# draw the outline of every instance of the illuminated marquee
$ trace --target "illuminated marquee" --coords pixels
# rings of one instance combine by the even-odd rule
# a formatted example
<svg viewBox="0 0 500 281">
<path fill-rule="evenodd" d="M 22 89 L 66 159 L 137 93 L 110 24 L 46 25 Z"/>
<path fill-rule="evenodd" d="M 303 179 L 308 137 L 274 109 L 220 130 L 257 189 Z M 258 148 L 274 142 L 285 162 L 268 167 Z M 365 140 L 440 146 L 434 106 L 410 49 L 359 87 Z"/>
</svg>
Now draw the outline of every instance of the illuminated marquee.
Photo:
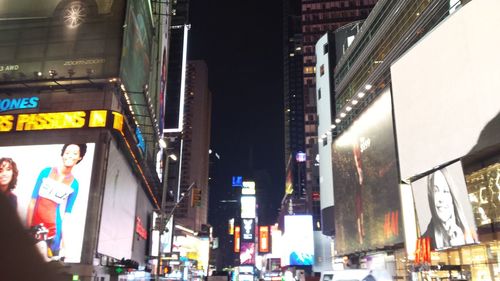
<svg viewBox="0 0 500 281">
<path fill-rule="evenodd" d="M 105 110 L 93 110 L 91 111 L 54 112 L 46 113 L 27 113 L 8 115 L 0 115 L 0 133 L 43 130 L 66 129 L 94 128 L 107 127 L 107 123 L 111 127 L 121 132 L 123 127 L 123 116 L 116 112 L 112 112 Z"/>
</svg>

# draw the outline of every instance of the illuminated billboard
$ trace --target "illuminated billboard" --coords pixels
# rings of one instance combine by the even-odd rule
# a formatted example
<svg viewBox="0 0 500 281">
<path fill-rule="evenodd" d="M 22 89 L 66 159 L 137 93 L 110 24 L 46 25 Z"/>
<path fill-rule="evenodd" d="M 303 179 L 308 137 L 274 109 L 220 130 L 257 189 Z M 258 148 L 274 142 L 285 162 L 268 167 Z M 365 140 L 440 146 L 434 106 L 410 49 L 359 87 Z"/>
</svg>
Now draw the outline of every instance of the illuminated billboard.
<svg viewBox="0 0 500 281">
<path fill-rule="evenodd" d="M 93 143 L 83 144 L 68 143 L 70 144 L 36 145 L 0 147 L 0 161 L 2 177 L 9 181 L 9 188 L 8 197 L 16 208 L 20 218 L 24 225 L 28 227 L 33 236 L 42 255 L 47 261 L 60 259 L 64 257 L 64 262 L 75 263 L 80 262 L 87 212 L 87 207 L 90 183 L 92 172 L 93 158 L 95 145 Z"/>
<path fill-rule="evenodd" d="M 240 249 L 240 264 L 243 265 L 254 265 L 255 263 L 255 243 L 253 242 L 241 242 Z"/>
<path fill-rule="evenodd" d="M 475 221 L 478 227 L 484 226 L 489 228 L 492 223 L 500 222 L 500 199 L 498 196 L 498 190 L 500 190 L 500 163 L 496 163 L 466 175 L 467 188 L 469 192 L 469 199 L 472 205 Z"/>
<path fill-rule="evenodd" d="M 241 218 L 255 218 L 256 216 L 256 197 L 254 196 L 241 196 Z"/>
<path fill-rule="evenodd" d="M 128 1 L 126 20 L 126 24 L 124 28 L 123 45 L 121 63 L 120 75 L 127 90 L 132 93 L 142 93 L 148 89 L 144 87 L 149 84 L 149 79 L 151 60 L 150 55 L 151 51 L 152 33 L 153 29 L 151 15 L 148 5 L 149 1 Z"/>
<path fill-rule="evenodd" d="M 496 14 L 500 6 L 500 2 L 495 0 L 472 1 L 442 22 L 396 61 L 391 67 L 391 73 L 401 178 L 404 180 L 426 172 L 435 167 L 464 156 L 494 147 L 498 148 L 500 141 L 500 121 L 498 84 L 500 55 L 497 48 L 500 44 L 500 17 Z"/>
<path fill-rule="evenodd" d="M 32 0 L 2 0 L 0 6 L 0 18 L 2 23 L 0 29 L 0 81 L 6 82 L 10 81 L 50 79 L 117 77 L 119 72 L 120 59 L 125 9 L 123 0 L 53 0 L 45 1 L 40 6 L 40 1 Z"/>
<path fill-rule="evenodd" d="M 241 252 L 240 251 L 240 238 L 241 240 L 240 231 L 240 226 L 235 226 L 234 229 L 234 245 L 233 249 L 235 253 Z"/>
<path fill-rule="evenodd" d="M 259 249 L 259 253 L 269 253 L 270 251 L 270 241 L 271 243 L 270 235 L 269 226 L 259 226 L 259 232 L 258 241 Z"/>
<path fill-rule="evenodd" d="M 476 227 L 467 189 L 461 163 L 456 161 L 455 163 L 440 169 L 412 183 L 412 188 L 415 202 L 415 206 L 419 206 L 416 210 L 420 231 L 420 236 L 430 238 L 430 244 L 431 250 L 449 248 L 478 242 L 477 238 Z"/>
<path fill-rule="evenodd" d="M 332 146 L 332 155 L 335 207 L 336 251 L 340 254 L 347 254 L 355 252 L 381 248 L 403 242 L 403 231 L 399 231 L 402 224 L 402 218 L 400 214 L 400 206 L 399 185 L 391 109 L 391 98 L 389 90 L 385 90 L 350 127 L 335 140 Z"/>
<path fill-rule="evenodd" d="M 251 241 L 254 242 L 255 240 L 255 220 L 253 219 L 242 219 L 242 227 L 241 240 L 245 242 Z"/>
<path fill-rule="evenodd" d="M 285 228 L 285 232 L 283 236 L 284 247 L 285 249 L 286 258 L 283 262 L 287 265 L 293 266 L 302 265 L 314 265 L 314 250 L 313 227 L 312 215 L 287 215 L 284 220 Z"/>
</svg>

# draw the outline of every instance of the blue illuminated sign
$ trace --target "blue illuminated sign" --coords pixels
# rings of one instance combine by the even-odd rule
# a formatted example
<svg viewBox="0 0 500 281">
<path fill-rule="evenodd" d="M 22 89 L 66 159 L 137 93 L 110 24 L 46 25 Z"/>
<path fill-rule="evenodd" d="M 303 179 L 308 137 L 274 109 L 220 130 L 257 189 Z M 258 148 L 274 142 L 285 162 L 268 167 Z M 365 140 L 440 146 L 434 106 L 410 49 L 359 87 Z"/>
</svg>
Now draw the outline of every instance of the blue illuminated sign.
<svg viewBox="0 0 500 281">
<path fill-rule="evenodd" d="M 232 179 L 232 186 L 235 187 L 242 187 L 243 185 L 243 180 L 242 176 L 233 176 Z"/>
<path fill-rule="evenodd" d="M 38 97 L 28 97 L 26 98 L 12 98 L 0 99 L 0 112 L 10 111 L 12 110 L 29 109 L 36 108 L 38 107 L 39 99 Z"/>
<path fill-rule="evenodd" d="M 138 142 L 138 146 L 144 153 L 146 149 L 146 145 L 143 137 L 141 132 L 139 128 L 137 127 L 135 131 L 135 134 L 137 138 Z"/>
</svg>

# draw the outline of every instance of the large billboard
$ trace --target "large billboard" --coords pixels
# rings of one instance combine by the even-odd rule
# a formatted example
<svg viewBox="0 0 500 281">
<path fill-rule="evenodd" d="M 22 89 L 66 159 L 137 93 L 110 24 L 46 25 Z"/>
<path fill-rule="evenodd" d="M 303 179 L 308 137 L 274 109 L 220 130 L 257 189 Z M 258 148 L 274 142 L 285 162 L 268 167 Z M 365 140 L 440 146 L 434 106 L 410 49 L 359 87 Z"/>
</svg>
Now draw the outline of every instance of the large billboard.
<svg viewBox="0 0 500 281">
<path fill-rule="evenodd" d="M 0 82 L 48 79 L 79 78 L 97 78 L 118 77 L 119 70 L 124 17 L 124 0 L 52 0 L 44 1 L 42 6 L 38 0 L 2 0 L 0 6 Z"/>
<path fill-rule="evenodd" d="M 312 216 L 308 215 L 287 215 L 284 220 L 285 228 L 285 232 L 283 236 L 283 241 L 287 244 L 283 245 L 285 249 L 285 256 L 283 261 L 285 265 L 295 266 L 302 265 L 314 265 L 314 250 L 313 225 Z"/>
<path fill-rule="evenodd" d="M 43 256 L 47 261 L 64 259 L 65 262 L 74 263 L 80 262 L 87 214 L 87 207 L 95 144 L 91 143 L 84 144 L 67 143 L 69 144 L 36 145 L 0 147 L 0 164 L 1 184 L 8 184 L 6 192 L 11 202 L 17 209 L 20 219 L 37 242 L 37 246 Z"/>
<path fill-rule="evenodd" d="M 352 123 L 351 127 L 335 140 L 332 151 L 335 206 L 335 218 L 336 240 L 335 248 L 338 254 L 344 254 L 381 248 L 403 242 L 403 234 L 400 230 L 401 223 L 399 185 L 391 109 L 391 99 L 389 89 L 384 91 L 357 120 Z"/>
<path fill-rule="evenodd" d="M 138 189 L 139 183 L 135 177 L 125 158 L 120 152 L 115 142 L 111 142 L 109 151 L 108 162 L 109 163 L 106 172 L 106 180 L 102 208 L 99 232 L 99 238 L 97 250 L 98 253 L 119 259 L 123 258 L 132 259 L 132 247 L 134 239 L 134 224 L 136 220 L 136 206 Z"/>
<path fill-rule="evenodd" d="M 498 77 L 500 77 L 500 28 L 500 18 L 496 13 L 500 8 L 500 2 L 495 0 L 472 1 L 459 9 L 416 44 L 391 67 L 395 116 L 401 176 L 403 180 L 407 179 L 464 156 L 494 147 L 498 149 L 500 141 L 500 95 L 498 91 Z"/>
<path fill-rule="evenodd" d="M 146 90 L 149 82 L 151 60 L 150 56 L 151 52 L 152 32 L 152 20 L 150 10 L 148 6 L 149 1 L 128 1 L 126 24 L 124 31 L 121 69 L 120 70 L 120 75 L 127 90 L 132 94 L 141 93 Z"/>
<path fill-rule="evenodd" d="M 440 169 L 412 183 L 412 188 L 414 196 L 416 211 L 421 237 L 429 237 L 431 250 L 449 248 L 478 242 L 472 209 L 467 190 L 461 163 L 456 161 L 455 163 Z"/>
</svg>

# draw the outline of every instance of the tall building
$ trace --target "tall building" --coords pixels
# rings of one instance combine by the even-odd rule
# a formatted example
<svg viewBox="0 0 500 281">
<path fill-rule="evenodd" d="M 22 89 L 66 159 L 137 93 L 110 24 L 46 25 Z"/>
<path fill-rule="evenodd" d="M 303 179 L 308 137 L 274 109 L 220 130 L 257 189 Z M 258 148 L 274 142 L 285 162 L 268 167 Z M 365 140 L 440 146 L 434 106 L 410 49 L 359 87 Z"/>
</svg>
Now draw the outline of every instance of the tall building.
<svg viewBox="0 0 500 281">
<path fill-rule="evenodd" d="M 207 224 L 209 187 L 208 183 L 209 175 L 209 158 L 211 119 L 211 94 L 208 88 L 208 71 L 205 61 L 189 61 L 187 68 L 186 91 L 184 115 L 184 128 L 182 136 L 183 144 L 182 151 L 180 179 L 180 191 L 184 190 L 194 183 L 193 190 L 201 190 L 201 201 L 195 202 L 193 197 L 182 202 L 181 206 L 176 213 L 176 223 L 197 231 L 202 230 L 202 225 Z"/>
<path fill-rule="evenodd" d="M 156 261 L 151 256 L 151 218 L 160 205 L 162 186 L 155 167 L 160 137 L 158 118 L 161 114 L 161 93 L 162 53 L 167 56 L 170 4 L 165 2 L 135 1 L 54 1 L 39 9 L 32 8 L 35 2 L 24 3 L 8 0 L 0 4 L 0 44 L 2 49 L 0 57 L 0 125 L 0 156 L 11 158 L 10 166 L 18 166 L 17 186 L 13 191 L 21 224 L 47 233 L 47 237 L 38 237 L 40 243 L 46 243 L 51 251 L 45 250 L 40 254 L 47 260 L 57 260 L 63 264 L 61 273 L 68 279 L 77 275 L 80 280 L 116 280 L 126 278 L 124 268 L 147 277 Z M 18 279 L 25 272 L 15 271 L 15 277 L 3 276 L 8 279 Z M 114 271 L 119 266 L 123 271 Z"/>
<path fill-rule="evenodd" d="M 353 1 L 325 0 L 318 1 L 304 0 L 285 0 L 283 6 L 284 39 L 283 44 L 284 69 L 285 137 L 286 172 L 287 180 L 280 218 L 285 214 L 306 212 L 313 215 L 314 230 L 321 230 L 320 190 L 319 185 L 318 154 L 318 142 L 317 131 L 318 121 L 316 110 L 315 68 L 316 62 L 314 50 L 314 46 L 318 39 L 327 31 L 333 31 L 349 23 L 358 21 L 366 18 L 375 4 L 376 0 Z M 301 161 L 301 152 L 305 153 L 305 162 Z"/>
<path fill-rule="evenodd" d="M 334 51 L 330 34 L 324 36 L 316 45 L 318 77 L 317 92 L 320 123 L 320 149 L 333 157 L 322 171 L 333 173 L 329 178 L 334 187 L 335 211 L 335 257 L 347 256 L 349 261 L 337 267 L 372 267 L 376 259 L 400 279 L 411 280 L 409 272 L 422 271 L 433 278 L 448 276 L 467 276 L 470 280 L 494 279 L 498 274 L 487 269 L 498 265 L 497 261 L 488 257 L 498 255 L 497 227 L 491 222 L 499 220 L 497 213 L 484 210 L 493 210 L 496 200 L 485 194 L 490 199 L 480 200 L 482 186 L 492 187 L 498 178 L 499 146 L 497 136 L 500 117 L 498 113 L 497 95 L 492 94 L 495 83 L 483 77 L 499 72 L 493 61 L 498 61 L 498 53 L 492 48 L 483 48 L 498 44 L 497 18 L 492 15 L 499 4 L 495 1 L 440 1 L 425 2 L 380 0 L 372 11 L 349 48 L 335 65 L 331 64 Z M 462 216 L 458 233 L 464 233 L 458 242 L 439 238 L 440 219 L 436 219 L 433 198 L 434 190 L 442 187 L 433 180 L 439 177 L 446 179 L 457 216 Z M 470 89 L 474 88 L 475 106 L 470 105 Z M 354 207 L 354 212 L 341 212 Z M 473 260 L 483 260 L 480 265 Z M 490 59 L 481 61 L 483 56 Z"/>
<path fill-rule="evenodd" d="M 343 26 L 349 23 L 361 20 L 366 18 L 378 0 L 349 1 L 337 0 L 323 0 L 319 1 L 315 0 L 302 0 L 302 30 L 303 44 L 302 48 L 303 52 L 303 85 L 304 107 L 306 159 L 306 166 L 307 206 L 313 216 L 314 228 L 317 230 L 321 229 L 321 218 L 320 203 L 318 196 L 312 196 L 319 193 L 319 171 L 316 158 L 318 154 L 318 140 L 317 133 L 318 121 L 316 107 L 316 93 L 315 78 L 316 68 L 315 45 L 319 38 L 327 31 L 334 31 Z"/>
<path fill-rule="evenodd" d="M 287 186 L 285 193 L 300 199 L 305 187 L 305 169 L 299 170 L 299 163 L 295 161 L 295 155 L 300 152 L 305 152 L 304 117 L 303 113 L 304 111 L 302 68 L 302 57 L 301 10 L 300 0 L 283 0 L 283 34 L 284 92 L 285 156 L 285 161 L 287 177 Z"/>
</svg>

